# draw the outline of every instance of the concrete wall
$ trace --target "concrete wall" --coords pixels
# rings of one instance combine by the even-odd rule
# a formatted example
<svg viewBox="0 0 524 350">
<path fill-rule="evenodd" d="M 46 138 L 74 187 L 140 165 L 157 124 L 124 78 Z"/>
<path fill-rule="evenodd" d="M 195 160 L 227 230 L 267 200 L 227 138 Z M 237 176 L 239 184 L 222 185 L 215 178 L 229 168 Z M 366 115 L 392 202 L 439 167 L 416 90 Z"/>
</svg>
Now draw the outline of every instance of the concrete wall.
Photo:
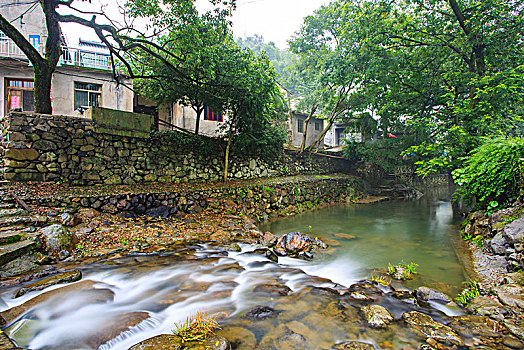
<svg viewBox="0 0 524 350">
<path fill-rule="evenodd" d="M 293 113 L 291 121 L 292 143 L 293 147 L 299 147 L 301 146 L 304 133 L 298 131 L 298 124 L 300 119 L 303 123 L 305 131 L 305 120 L 307 116 L 303 114 Z M 311 145 L 315 141 L 317 140 L 318 136 L 322 133 L 323 129 L 323 120 L 312 117 L 310 120 L 307 132 L 306 143 L 306 147 Z M 315 129 L 315 123 L 318 123 L 318 130 Z M 321 142 L 321 149 L 323 145 Z"/>
<path fill-rule="evenodd" d="M 172 111 L 172 119 L 177 127 L 187 130 L 194 133 L 196 122 L 196 112 L 189 106 L 185 106 L 178 104 L 174 104 Z M 223 122 L 212 121 L 204 120 L 203 112 L 200 118 L 199 134 L 215 137 L 220 135 L 220 127 L 223 123 Z M 227 116 L 224 116 L 224 122 L 227 120 Z"/>
<path fill-rule="evenodd" d="M 51 94 L 53 110 L 53 114 L 68 116 L 76 116 L 81 117 L 82 115 L 74 110 L 74 82 L 81 82 L 102 84 L 102 94 L 100 104 L 101 107 L 133 112 L 133 91 L 123 85 L 117 86 L 112 77 L 112 73 L 108 72 L 86 69 L 70 67 L 58 67 L 53 76 Z M 33 68 L 24 62 L 7 59 L 0 62 L 0 89 L 1 93 L 0 100 L 0 115 L 7 115 L 7 99 L 5 87 L 7 78 L 18 79 L 34 79 Z"/>
<path fill-rule="evenodd" d="M 147 134 L 113 126 L 101 125 L 89 119 L 13 112 L 2 120 L 0 127 L 0 137 L 4 179 L 16 181 L 60 181 L 77 185 L 106 184 L 131 184 L 143 182 L 171 182 L 216 181 L 222 179 L 223 167 L 224 144 L 218 140 L 210 138 L 186 142 L 190 137 L 179 133 L 161 139 L 162 135 L 145 137 Z M 343 160 L 320 156 L 296 156 L 292 154 L 283 154 L 281 158 L 271 161 L 247 157 L 243 155 L 232 156 L 229 169 L 230 178 L 236 179 L 305 174 L 322 174 L 349 171 L 349 164 Z M 201 147 L 199 154 L 197 144 Z"/>
</svg>

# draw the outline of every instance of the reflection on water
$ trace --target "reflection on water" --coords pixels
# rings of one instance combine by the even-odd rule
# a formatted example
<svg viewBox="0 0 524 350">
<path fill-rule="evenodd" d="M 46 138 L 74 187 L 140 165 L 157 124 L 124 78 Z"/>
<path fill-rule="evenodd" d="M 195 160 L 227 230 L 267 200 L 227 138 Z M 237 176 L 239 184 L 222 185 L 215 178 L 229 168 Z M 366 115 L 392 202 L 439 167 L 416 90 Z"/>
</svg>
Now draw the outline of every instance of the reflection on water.
<svg viewBox="0 0 524 350">
<path fill-rule="evenodd" d="M 435 286 L 451 294 L 458 292 L 465 278 L 463 269 L 457 257 L 452 240 L 457 237 L 459 218 L 454 217 L 451 204 L 447 201 L 426 199 L 418 201 L 396 201 L 376 203 L 371 205 L 356 205 L 332 207 L 309 212 L 304 214 L 279 220 L 265 225 L 262 229 L 277 233 L 284 233 L 294 231 L 308 232 L 331 243 L 332 251 L 319 258 L 323 260 L 320 266 L 317 258 L 307 272 L 314 273 L 315 269 L 332 269 L 330 276 L 341 281 L 348 275 L 348 269 L 354 279 L 368 277 L 371 269 L 385 269 L 389 263 L 394 264 L 401 262 L 414 262 L 419 265 L 417 269 L 419 273 L 414 281 L 404 282 L 405 287 L 414 288 L 423 284 Z"/>
</svg>

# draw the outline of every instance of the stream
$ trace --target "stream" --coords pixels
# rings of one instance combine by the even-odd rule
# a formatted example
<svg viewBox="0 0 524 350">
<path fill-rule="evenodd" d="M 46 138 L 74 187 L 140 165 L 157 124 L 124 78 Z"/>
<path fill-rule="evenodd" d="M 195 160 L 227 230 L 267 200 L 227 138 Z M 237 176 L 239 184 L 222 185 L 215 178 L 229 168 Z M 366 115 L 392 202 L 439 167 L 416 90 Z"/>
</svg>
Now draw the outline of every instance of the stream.
<svg viewBox="0 0 524 350">
<path fill-rule="evenodd" d="M 385 330 L 368 327 L 359 310 L 364 301 L 354 298 L 361 292 L 375 303 L 385 306 L 397 319 L 406 311 L 417 310 L 431 315 L 437 321 L 446 316 L 462 314 L 460 310 L 439 305 L 418 306 L 401 291 L 425 285 L 455 296 L 466 277 L 456 252 L 460 243 L 456 239 L 458 228 L 449 201 L 425 199 L 417 201 L 396 201 L 362 205 L 329 207 L 265 224 L 261 229 L 279 233 L 302 231 L 325 240 L 330 246 L 327 250 L 316 252 L 312 262 L 280 256 L 278 264 L 252 251 L 258 247 L 240 243 L 241 251 L 228 251 L 221 247 L 201 244 L 158 255 L 138 255 L 102 261 L 79 267 L 83 274 L 82 281 L 64 288 L 62 284 L 14 299 L 15 287 L 0 290 L 3 310 L 26 304 L 4 331 L 20 346 L 33 349 L 125 349 L 147 338 L 164 333 L 170 334 L 176 325 L 202 310 L 216 317 L 222 329 L 219 333 L 231 341 L 235 349 L 330 349 L 338 342 L 350 340 L 363 341 L 380 348 L 417 349 L 424 339 L 400 322 L 395 322 Z M 384 273 L 388 263 L 396 264 L 401 261 L 418 263 L 418 273 L 413 281 L 393 282 L 393 288 L 367 283 L 354 284 L 374 273 Z"/>
</svg>

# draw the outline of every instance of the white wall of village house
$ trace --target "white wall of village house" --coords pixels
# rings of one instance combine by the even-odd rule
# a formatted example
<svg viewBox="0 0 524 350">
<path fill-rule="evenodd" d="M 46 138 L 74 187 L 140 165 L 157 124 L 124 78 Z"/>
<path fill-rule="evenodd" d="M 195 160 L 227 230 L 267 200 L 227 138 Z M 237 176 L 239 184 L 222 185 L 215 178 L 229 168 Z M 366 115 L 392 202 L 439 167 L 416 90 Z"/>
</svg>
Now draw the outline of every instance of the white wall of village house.
<svg viewBox="0 0 524 350">
<path fill-rule="evenodd" d="M 112 73 L 78 68 L 58 67 L 53 77 L 51 93 L 53 112 L 54 114 L 70 116 L 82 116 L 74 110 L 74 82 L 94 83 L 102 85 L 102 91 L 100 103 L 100 107 L 115 109 L 132 112 L 133 110 L 133 91 L 123 85 L 117 86 L 112 79 Z M 33 69 L 25 62 L 9 60 L 3 60 L 0 66 L 0 97 L 1 101 L 0 106 L 0 115 L 4 115 L 8 112 L 6 88 L 6 79 L 34 79 Z"/>
</svg>

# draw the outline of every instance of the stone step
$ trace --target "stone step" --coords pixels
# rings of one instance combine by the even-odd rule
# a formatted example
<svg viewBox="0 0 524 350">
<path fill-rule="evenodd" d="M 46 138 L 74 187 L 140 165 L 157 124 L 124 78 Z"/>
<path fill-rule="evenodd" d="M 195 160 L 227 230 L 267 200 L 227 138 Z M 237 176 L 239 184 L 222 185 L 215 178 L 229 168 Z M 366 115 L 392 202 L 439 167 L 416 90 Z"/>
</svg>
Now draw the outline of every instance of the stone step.
<svg viewBox="0 0 524 350">
<path fill-rule="evenodd" d="M 12 208 L 8 209 L 0 209 L 0 218 L 18 216 L 20 216 L 26 213 L 25 210 L 16 208 Z"/>
<path fill-rule="evenodd" d="M 9 245 L 0 246 L 0 267 L 15 259 L 29 252 L 36 247 L 36 242 L 28 240 L 24 240 L 15 243 L 7 244 Z"/>
<path fill-rule="evenodd" d="M 10 209 L 15 207 L 16 205 L 15 203 L 9 202 L 5 202 L 5 201 L 0 203 L 0 209 Z"/>
<path fill-rule="evenodd" d="M 45 225 L 48 221 L 47 217 L 43 216 L 17 216 L 15 217 L 8 217 L 0 218 L 0 227 L 19 226 L 34 226 L 39 227 Z"/>
<path fill-rule="evenodd" d="M 18 242 L 24 239 L 25 239 L 24 235 L 18 232 L 11 232 L 7 231 L 9 232 L 0 232 L 0 245 L 4 245 L 13 243 Z"/>
</svg>

